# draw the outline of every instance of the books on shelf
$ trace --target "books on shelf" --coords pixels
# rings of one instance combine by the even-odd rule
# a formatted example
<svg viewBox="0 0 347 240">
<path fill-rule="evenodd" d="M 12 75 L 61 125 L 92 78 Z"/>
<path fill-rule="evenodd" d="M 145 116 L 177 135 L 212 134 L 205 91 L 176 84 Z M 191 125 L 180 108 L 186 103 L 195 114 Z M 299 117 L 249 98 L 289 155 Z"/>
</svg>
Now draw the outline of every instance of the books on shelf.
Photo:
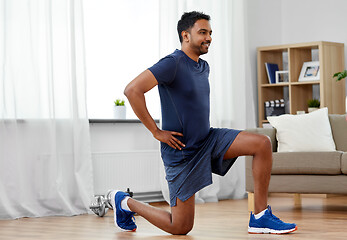
<svg viewBox="0 0 347 240">
<path fill-rule="evenodd" d="M 265 65 L 268 77 L 268 78 L 270 84 L 275 84 L 276 82 L 276 71 L 280 71 L 279 70 L 278 64 L 271 63 L 267 63 L 266 61 Z"/>
<path fill-rule="evenodd" d="M 269 116 L 278 116 L 284 114 L 285 114 L 285 104 L 284 99 L 278 99 L 280 100 L 265 101 L 264 105 L 265 109 L 265 119 Z"/>
</svg>

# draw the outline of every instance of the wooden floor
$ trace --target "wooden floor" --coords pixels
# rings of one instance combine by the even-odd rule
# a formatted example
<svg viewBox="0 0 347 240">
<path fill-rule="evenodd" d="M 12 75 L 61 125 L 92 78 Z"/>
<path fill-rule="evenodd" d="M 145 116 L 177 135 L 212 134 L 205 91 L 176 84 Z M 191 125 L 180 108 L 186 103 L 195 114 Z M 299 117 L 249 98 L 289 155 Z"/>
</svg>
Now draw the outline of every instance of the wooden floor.
<svg viewBox="0 0 347 240">
<path fill-rule="evenodd" d="M 17 220 L 0 220 L 0 240 L 15 239 L 28 239 L 32 240 L 45 239 L 67 239 L 71 240 L 80 239 L 86 240 L 93 239 L 198 239 L 206 240 L 233 239 L 279 239 L 283 240 L 292 239 L 318 240 L 347 239 L 347 196 L 337 196 L 326 198 L 319 196 L 307 196 L 303 195 L 302 202 L 302 208 L 294 208 L 293 199 L 289 196 L 277 196 L 269 197 L 269 202 L 272 206 L 273 212 L 282 219 L 288 222 L 295 222 L 298 226 L 298 230 L 294 233 L 283 235 L 259 235 L 247 234 L 247 228 L 249 217 L 247 210 L 247 200 L 227 200 L 216 203 L 198 204 L 196 207 L 196 218 L 193 230 L 186 236 L 172 236 L 154 227 L 141 217 L 136 217 L 138 229 L 135 233 L 120 232 L 113 226 L 113 212 L 109 211 L 106 216 L 102 218 L 95 215 L 84 215 L 71 217 L 24 218 Z M 170 209 L 166 204 L 161 203 L 155 205 L 166 209 Z"/>
</svg>

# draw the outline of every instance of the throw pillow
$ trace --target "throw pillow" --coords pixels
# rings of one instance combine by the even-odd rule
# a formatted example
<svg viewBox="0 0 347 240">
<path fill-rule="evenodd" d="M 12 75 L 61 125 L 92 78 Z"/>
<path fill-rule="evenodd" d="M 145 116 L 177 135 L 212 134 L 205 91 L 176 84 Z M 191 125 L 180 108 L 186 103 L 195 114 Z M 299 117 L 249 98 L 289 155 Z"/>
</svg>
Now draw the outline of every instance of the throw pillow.
<svg viewBox="0 0 347 240">
<path fill-rule="evenodd" d="M 277 131 L 276 136 L 278 143 L 278 152 L 319 151 L 335 151 L 336 147 L 333 138 L 328 115 L 328 108 L 323 108 L 307 114 L 295 115 L 286 114 L 284 115 L 269 117 L 267 118 L 270 123 Z"/>
</svg>

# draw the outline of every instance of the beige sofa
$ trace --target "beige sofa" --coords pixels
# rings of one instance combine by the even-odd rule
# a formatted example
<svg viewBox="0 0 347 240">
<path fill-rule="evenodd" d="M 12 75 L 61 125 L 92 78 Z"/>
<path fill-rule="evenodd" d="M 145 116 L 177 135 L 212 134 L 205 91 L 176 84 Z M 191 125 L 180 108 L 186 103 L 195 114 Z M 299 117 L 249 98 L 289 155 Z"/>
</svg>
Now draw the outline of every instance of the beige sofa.
<svg viewBox="0 0 347 240">
<path fill-rule="evenodd" d="M 269 193 L 294 193 L 294 200 L 296 205 L 300 205 L 301 201 L 300 194 L 308 193 L 311 194 L 347 194 L 347 123 L 345 115 L 329 115 L 329 119 L 332 131 L 333 138 L 336 146 L 336 151 L 332 152 L 277 152 L 276 129 L 261 128 L 251 129 L 247 131 L 266 135 L 270 137 L 273 149 L 273 164 L 269 189 Z M 254 205 L 252 167 L 252 157 L 246 156 L 246 190 L 248 193 L 248 203 L 250 212 Z"/>
</svg>

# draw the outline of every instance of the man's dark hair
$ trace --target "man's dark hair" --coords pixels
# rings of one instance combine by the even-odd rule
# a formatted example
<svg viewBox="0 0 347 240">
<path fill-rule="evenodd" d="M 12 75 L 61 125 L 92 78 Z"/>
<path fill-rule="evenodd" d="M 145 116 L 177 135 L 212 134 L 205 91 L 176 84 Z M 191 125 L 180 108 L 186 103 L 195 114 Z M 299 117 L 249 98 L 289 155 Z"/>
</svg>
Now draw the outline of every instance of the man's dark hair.
<svg viewBox="0 0 347 240">
<path fill-rule="evenodd" d="M 191 12 L 185 12 L 182 16 L 180 20 L 178 21 L 177 28 L 178 33 L 180 42 L 182 43 L 183 39 L 181 35 L 182 31 L 189 31 L 194 25 L 197 20 L 204 19 L 209 21 L 210 20 L 210 16 L 203 13 L 201 12 L 193 11 Z"/>
</svg>

